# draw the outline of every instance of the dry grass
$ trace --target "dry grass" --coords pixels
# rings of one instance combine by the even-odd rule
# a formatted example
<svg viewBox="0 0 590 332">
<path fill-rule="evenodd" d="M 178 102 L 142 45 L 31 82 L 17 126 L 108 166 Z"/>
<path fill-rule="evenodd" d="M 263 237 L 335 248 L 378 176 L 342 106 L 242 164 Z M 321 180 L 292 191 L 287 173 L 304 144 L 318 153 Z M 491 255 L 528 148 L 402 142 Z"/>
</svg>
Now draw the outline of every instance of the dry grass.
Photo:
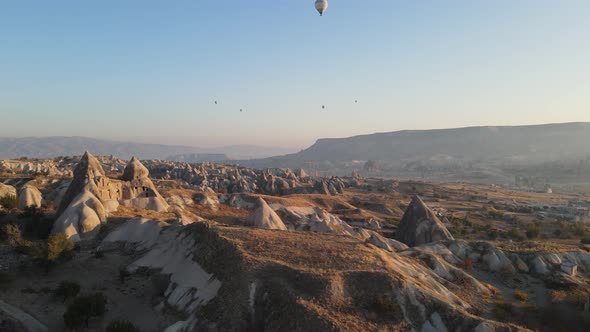
<svg viewBox="0 0 590 332">
<path fill-rule="evenodd" d="M 366 270 L 370 271 L 382 269 L 383 263 L 381 259 L 374 250 L 363 243 L 351 237 L 303 232 L 287 232 L 256 229 L 249 229 L 219 226 L 215 228 L 221 236 L 234 243 L 245 252 L 258 260 L 267 260 L 300 269 L 320 272 L 334 270 Z"/>
<path fill-rule="evenodd" d="M 137 217 L 142 217 L 148 219 L 163 221 L 175 220 L 176 218 L 175 214 L 171 212 L 159 212 L 151 210 L 141 209 L 135 207 L 131 207 L 119 206 L 116 212 L 110 214 L 109 218 L 125 218 L 129 219 Z"/>
<path fill-rule="evenodd" d="M 552 291 L 550 294 L 550 301 L 555 304 L 564 303 L 568 303 L 576 306 L 581 308 L 585 304 L 589 297 L 589 293 L 588 289 L 583 287 L 578 286 L 569 289 Z"/>
<path fill-rule="evenodd" d="M 528 302 L 529 298 L 528 294 L 526 292 L 519 290 L 515 290 L 513 296 L 514 294 L 514 298 L 522 302 Z"/>
</svg>

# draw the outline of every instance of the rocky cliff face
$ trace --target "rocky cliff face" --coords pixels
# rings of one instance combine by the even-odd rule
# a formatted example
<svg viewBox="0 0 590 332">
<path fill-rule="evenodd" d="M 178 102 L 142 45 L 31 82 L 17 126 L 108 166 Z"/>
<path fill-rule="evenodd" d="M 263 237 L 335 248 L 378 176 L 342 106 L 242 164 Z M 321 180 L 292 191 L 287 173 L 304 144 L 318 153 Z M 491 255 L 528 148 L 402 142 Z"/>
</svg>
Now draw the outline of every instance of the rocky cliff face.
<svg viewBox="0 0 590 332">
<path fill-rule="evenodd" d="M 87 151 L 80 160 L 74 170 L 74 177 L 60 202 L 58 213 L 59 217 L 53 227 L 53 232 L 64 233 L 77 242 L 83 238 L 95 235 L 100 225 L 106 221 L 106 214 L 117 210 L 119 204 L 145 209 L 154 210 L 160 212 L 168 210 L 168 205 L 158 192 L 153 183 L 149 178 L 149 171 L 135 156 L 124 169 L 123 180 L 114 179 L 107 177 L 99 160 Z"/>
</svg>

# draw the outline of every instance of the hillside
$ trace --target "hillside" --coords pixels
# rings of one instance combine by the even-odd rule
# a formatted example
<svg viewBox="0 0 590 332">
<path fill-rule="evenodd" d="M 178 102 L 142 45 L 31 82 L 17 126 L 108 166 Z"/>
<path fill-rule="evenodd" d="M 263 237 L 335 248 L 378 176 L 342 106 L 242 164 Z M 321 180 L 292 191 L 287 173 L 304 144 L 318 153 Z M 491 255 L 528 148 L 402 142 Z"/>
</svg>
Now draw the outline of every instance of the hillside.
<svg viewBox="0 0 590 332">
<path fill-rule="evenodd" d="M 392 161 L 408 159 L 422 159 L 439 157 L 469 160 L 496 160 L 501 159 L 531 161 L 547 161 L 573 157 L 577 158 L 590 154 L 590 123 L 566 123 L 525 126 L 473 127 L 452 129 L 430 130 L 408 130 L 332 139 L 320 139 L 312 146 L 298 153 L 285 156 L 281 159 L 327 161 L 378 160 Z"/>
<path fill-rule="evenodd" d="M 56 136 L 54 137 L 44 137 L 0 138 L 0 159 L 10 159 L 22 157 L 35 158 L 51 158 L 78 154 L 82 151 L 92 151 L 98 155 L 114 155 L 124 158 L 135 156 L 144 159 L 165 159 L 195 161 L 214 161 L 236 159 L 264 158 L 274 155 L 288 153 L 290 149 L 242 145 L 228 146 L 216 148 L 205 148 L 177 145 L 168 145 L 113 141 L 83 137 L 74 137 Z"/>
</svg>

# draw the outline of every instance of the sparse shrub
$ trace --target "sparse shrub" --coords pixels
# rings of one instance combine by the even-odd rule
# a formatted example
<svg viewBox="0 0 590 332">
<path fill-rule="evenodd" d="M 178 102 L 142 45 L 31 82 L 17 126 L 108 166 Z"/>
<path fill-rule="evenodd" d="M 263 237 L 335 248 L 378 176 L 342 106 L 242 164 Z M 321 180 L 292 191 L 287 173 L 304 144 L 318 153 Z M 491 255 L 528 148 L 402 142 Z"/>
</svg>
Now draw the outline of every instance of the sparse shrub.
<svg viewBox="0 0 590 332">
<path fill-rule="evenodd" d="M 110 322 L 106 328 L 106 332 L 139 332 L 139 330 L 134 324 L 127 320 L 117 320 Z"/>
<path fill-rule="evenodd" d="M 559 237 L 563 234 L 562 233 L 561 229 L 555 229 L 553 233 L 553 234 L 555 237 Z"/>
<path fill-rule="evenodd" d="M 529 297 L 527 293 L 523 291 L 519 290 L 515 290 L 514 293 L 514 298 L 522 302 L 528 302 Z"/>
<path fill-rule="evenodd" d="M 526 206 L 520 206 L 516 208 L 516 212 L 522 213 L 526 213 L 529 214 L 533 212 L 533 208 Z"/>
<path fill-rule="evenodd" d="M 55 295 L 63 299 L 63 303 L 64 302 L 68 299 L 77 296 L 80 291 L 80 286 L 77 282 L 69 281 L 61 281 L 57 289 L 55 291 Z"/>
<path fill-rule="evenodd" d="M 20 227 L 17 224 L 13 223 L 6 223 L 2 225 L 1 231 L 2 239 L 7 242 L 7 244 L 13 247 L 17 247 L 22 241 L 22 235 Z"/>
<path fill-rule="evenodd" d="M 27 240 L 21 240 L 17 246 L 16 245 L 15 251 L 18 253 L 27 255 L 32 256 L 34 256 L 36 252 L 32 242 Z"/>
<path fill-rule="evenodd" d="M 9 210 L 14 209 L 18 207 L 18 201 L 16 196 L 14 195 L 6 194 L 6 195 L 0 198 L 0 204 L 4 209 Z"/>
<path fill-rule="evenodd" d="M 581 243 L 584 244 L 590 244 L 590 237 L 584 237 L 581 239 Z"/>
<path fill-rule="evenodd" d="M 488 215 L 492 218 L 496 219 L 500 219 L 504 218 L 505 213 L 502 211 L 497 210 L 493 209 L 492 209 L 488 211 Z"/>
<path fill-rule="evenodd" d="M 588 298 L 589 293 L 588 290 L 582 287 L 574 287 L 566 289 L 551 291 L 550 298 L 551 302 L 555 304 L 562 303 L 568 303 L 580 308 L 584 306 Z"/>
<path fill-rule="evenodd" d="M 572 227 L 572 231 L 575 235 L 580 236 L 584 236 L 586 233 L 586 227 L 584 223 L 584 222 L 579 221 L 574 223 L 573 223 L 571 227 Z"/>
<path fill-rule="evenodd" d="M 489 229 L 488 231 L 487 229 L 486 236 L 491 240 L 495 240 L 497 239 L 499 235 L 497 230 L 495 229 Z"/>
<path fill-rule="evenodd" d="M 91 295 L 76 298 L 68 307 L 64 315 L 64 322 L 67 327 L 73 329 L 80 328 L 84 323 L 87 328 L 89 325 L 89 319 L 92 317 L 98 317 L 105 314 L 107 300 L 103 293 L 96 293 Z"/>
<path fill-rule="evenodd" d="M 513 229 L 509 230 L 506 234 L 508 238 L 519 240 L 524 240 L 524 237 L 521 231 L 517 228 L 511 228 Z"/>
<path fill-rule="evenodd" d="M 492 311 L 497 320 L 504 322 L 508 321 L 511 319 L 514 312 L 514 308 L 512 304 L 502 301 L 499 301 L 495 302 L 494 307 Z"/>
<path fill-rule="evenodd" d="M 531 239 L 536 238 L 539 236 L 540 232 L 540 227 L 538 224 L 534 223 L 530 223 L 526 225 L 525 232 L 527 238 Z"/>
</svg>

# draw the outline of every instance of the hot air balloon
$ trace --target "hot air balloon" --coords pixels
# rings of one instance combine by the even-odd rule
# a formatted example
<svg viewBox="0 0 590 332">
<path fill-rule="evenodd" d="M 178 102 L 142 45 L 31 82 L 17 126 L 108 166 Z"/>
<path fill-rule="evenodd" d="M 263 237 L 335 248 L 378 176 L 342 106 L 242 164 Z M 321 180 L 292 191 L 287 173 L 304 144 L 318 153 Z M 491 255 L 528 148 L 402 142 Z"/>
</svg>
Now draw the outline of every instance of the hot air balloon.
<svg viewBox="0 0 590 332">
<path fill-rule="evenodd" d="M 315 6 L 316 10 L 320 13 L 320 16 L 323 16 L 323 13 L 327 10 L 328 6 L 328 1 L 326 0 L 316 0 L 315 2 Z"/>
<path fill-rule="evenodd" d="M 219 104 L 218 103 L 218 101 L 214 101 L 215 105 Z"/>
</svg>

